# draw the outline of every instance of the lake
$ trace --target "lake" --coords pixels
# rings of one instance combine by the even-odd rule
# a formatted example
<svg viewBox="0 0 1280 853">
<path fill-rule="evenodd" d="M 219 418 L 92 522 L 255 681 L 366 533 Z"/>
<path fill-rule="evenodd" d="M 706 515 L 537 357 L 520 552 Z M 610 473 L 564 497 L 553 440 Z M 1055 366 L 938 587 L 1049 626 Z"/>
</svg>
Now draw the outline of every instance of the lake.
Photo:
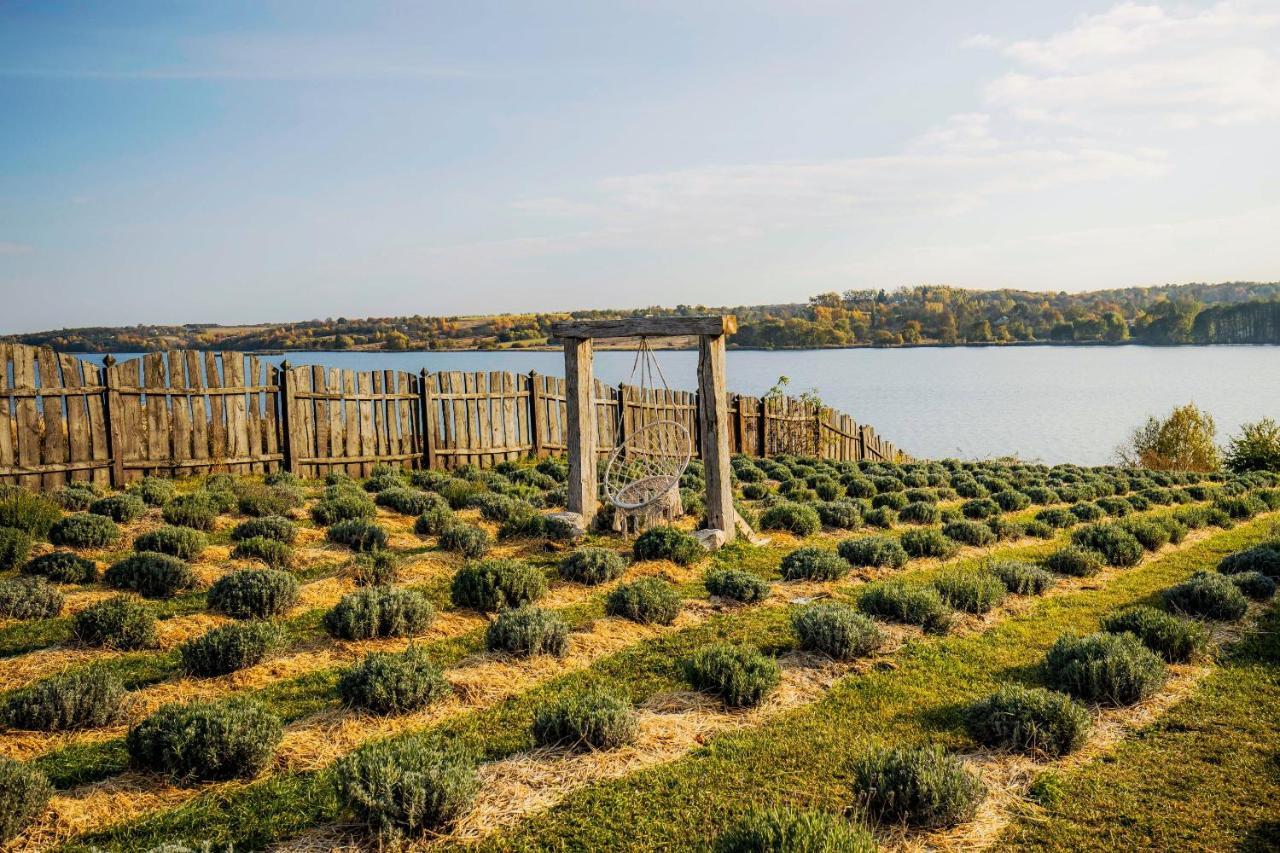
<svg viewBox="0 0 1280 853">
<path fill-rule="evenodd" d="M 728 352 L 728 387 L 744 394 L 761 395 L 783 375 L 791 378 L 790 393 L 816 388 L 825 403 L 867 424 L 911 454 L 921 457 L 978 459 L 1006 455 L 1050 463 L 1104 464 L 1115 460 L 1115 449 L 1149 414 L 1164 414 L 1175 406 L 1192 400 L 1216 418 L 1222 442 L 1242 424 L 1265 416 L 1280 417 L 1280 348 L 1272 346 L 1155 347 L 1138 346 L 1084 347 L 1031 346 Z M 563 375 L 563 355 L 558 352 L 505 351 L 499 352 L 296 352 L 267 359 L 354 369 L 503 370 Z M 696 352 L 663 351 L 657 356 L 670 388 L 695 388 Z M 608 351 L 596 353 L 596 376 L 609 384 L 629 380 L 634 360 L 632 352 Z M 84 356 L 100 363 L 102 355 Z"/>
</svg>

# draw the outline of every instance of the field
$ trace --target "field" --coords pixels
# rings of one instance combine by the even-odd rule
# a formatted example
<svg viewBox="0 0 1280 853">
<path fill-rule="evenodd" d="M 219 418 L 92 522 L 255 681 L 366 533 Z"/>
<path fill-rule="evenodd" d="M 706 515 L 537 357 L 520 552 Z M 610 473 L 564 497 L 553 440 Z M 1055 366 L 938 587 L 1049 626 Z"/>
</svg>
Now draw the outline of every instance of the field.
<svg viewBox="0 0 1280 853">
<path fill-rule="evenodd" d="M 492 470 L 378 471 L 368 481 L 216 476 L 173 482 L 148 479 L 112 496 L 73 486 L 47 497 L 0 486 L 0 529 L 0 559 L 0 755 L 0 831 L 11 849 L 149 849 L 166 843 L 277 850 L 358 848 L 659 849 L 1276 849 L 1276 743 L 1280 741 L 1280 620 L 1270 602 L 1280 570 L 1280 490 L 1273 475 L 1224 476 L 996 462 L 842 463 L 734 458 L 739 509 L 760 535 L 708 555 L 691 537 L 701 514 L 698 465 L 684 476 L 685 518 L 631 541 L 598 529 L 581 538 L 543 514 L 563 505 L 564 460 L 505 462 Z"/>
</svg>

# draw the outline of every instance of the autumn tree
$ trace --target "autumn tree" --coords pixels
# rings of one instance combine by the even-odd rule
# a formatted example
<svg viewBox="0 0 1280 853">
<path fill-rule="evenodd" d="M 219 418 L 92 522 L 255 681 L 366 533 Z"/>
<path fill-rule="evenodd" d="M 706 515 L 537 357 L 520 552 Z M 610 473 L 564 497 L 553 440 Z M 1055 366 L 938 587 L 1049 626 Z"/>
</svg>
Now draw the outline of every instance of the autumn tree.
<svg viewBox="0 0 1280 853">
<path fill-rule="evenodd" d="M 1160 419 L 1153 416 L 1133 432 L 1128 442 L 1120 448 L 1118 454 L 1123 464 L 1157 470 L 1208 471 L 1216 470 L 1221 464 L 1216 441 L 1216 425 L 1212 416 L 1190 403 L 1174 409 L 1167 417 Z"/>
</svg>

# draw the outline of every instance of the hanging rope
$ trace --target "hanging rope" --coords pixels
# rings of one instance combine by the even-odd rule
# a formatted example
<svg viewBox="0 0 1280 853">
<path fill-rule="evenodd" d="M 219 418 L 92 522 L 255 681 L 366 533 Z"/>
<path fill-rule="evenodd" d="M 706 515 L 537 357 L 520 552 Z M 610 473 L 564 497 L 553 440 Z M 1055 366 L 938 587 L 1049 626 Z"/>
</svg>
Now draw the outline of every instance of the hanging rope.
<svg viewBox="0 0 1280 853">
<path fill-rule="evenodd" d="M 611 453 L 604 477 L 606 495 L 615 506 L 624 510 L 639 510 L 656 502 L 678 486 L 680 478 L 688 466 L 692 452 L 691 436 L 685 424 L 669 417 L 661 417 L 627 434 L 624 441 Z M 641 337 L 630 377 L 639 380 L 640 407 L 642 412 L 661 411 L 654 382 L 655 375 L 662 384 L 664 401 L 670 392 L 660 365 L 645 337 Z M 625 431 L 626 400 L 619 398 L 619 432 Z"/>
</svg>

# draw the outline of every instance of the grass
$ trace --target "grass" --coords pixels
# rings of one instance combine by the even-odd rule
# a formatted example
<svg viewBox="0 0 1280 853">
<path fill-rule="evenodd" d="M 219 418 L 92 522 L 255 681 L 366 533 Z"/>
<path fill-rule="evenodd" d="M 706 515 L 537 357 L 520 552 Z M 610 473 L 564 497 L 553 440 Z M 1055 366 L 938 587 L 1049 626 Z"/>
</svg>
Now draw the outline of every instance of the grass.
<svg viewBox="0 0 1280 853">
<path fill-rule="evenodd" d="M 1003 676 L 1025 671 L 1066 627 L 1093 630 L 1106 610 L 1142 599 L 1215 559 L 1265 535 L 1264 525 L 1255 522 L 1116 576 L 1110 585 L 1047 599 L 985 634 L 908 643 L 893 670 L 844 680 L 822 701 L 753 730 L 718 737 L 691 757 L 572 795 L 561 808 L 527 823 L 518 833 L 493 839 L 491 843 L 518 846 L 608 846 L 619 842 L 605 827 L 626 825 L 636 845 L 680 847 L 713 838 L 744 802 L 760 802 L 762 797 L 830 808 L 840 808 L 849 794 L 842 775 L 852 751 L 895 738 L 921 742 L 939 737 L 953 744 L 969 743 L 963 724 L 963 706 L 991 690 Z M 727 615 L 632 646 L 581 671 L 551 680 L 496 706 L 458 716 L 429 730 L 438 736 L 473 748 L 485 761 L 507 756 L 531 746 L 528 730 L 535 707 L 548 698 L 594 686 L 617 689 L 635 701 L 684 687 L 678 660 L 706 642 L 751 642 L 771 653 L 793 647 L 787 607 L 761 607 Z M 329 771 L 278 774 L 249 786 L 211 790 L 180 807 L 77 840 L 82 845 L 148 847 L 166 840 L 192 839 L 259 848 L 314 826 L 342 820 L 330 791 Z M 777 767 L 767 778 L 758 773 L 759 766 Z"/>
<path fill-rule="evenodd" d="M 1137 849 L 1262 851 L 1280 849 L 1280 822 L 1275 807 L 1280 795 L 1280 613 L 1273 606 L 1256 629 L 1229 650 L 1218 669 L 1203 679 L 1192 694 L 1167 711 L 1160 719 L 1101 758 L 1073 770 L 1056 774 L 1057 795 L 1051 807 L 1029 811 L 1003 837 L 996 846 L 1068 851 Z"/>
</svg>

